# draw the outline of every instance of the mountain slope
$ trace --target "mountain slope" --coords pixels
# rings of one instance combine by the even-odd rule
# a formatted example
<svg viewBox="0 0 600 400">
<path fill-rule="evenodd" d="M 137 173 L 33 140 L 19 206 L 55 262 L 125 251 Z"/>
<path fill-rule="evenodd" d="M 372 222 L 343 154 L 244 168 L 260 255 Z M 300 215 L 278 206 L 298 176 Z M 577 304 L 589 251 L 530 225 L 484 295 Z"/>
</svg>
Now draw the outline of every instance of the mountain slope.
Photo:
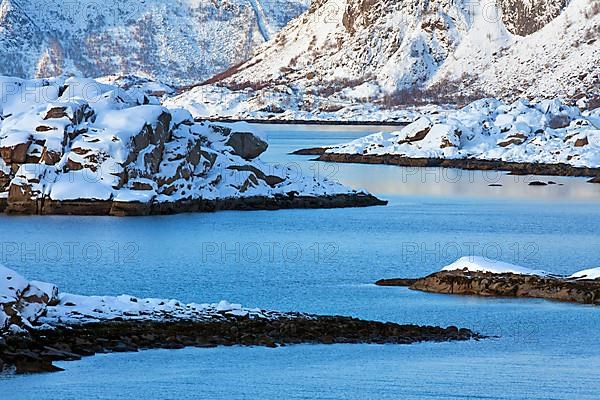
<svg viewBox="0 0 600 400">
<path fill-rule="evenodd" d="M 544 0 L 427 0 L 320 0 L 312 3 L 308 13 L 297 18 L 265 45 L 261 46 L 252 58 L 220 83 L 232 89 L 273 87 L 277 85 L 286 85 L 305 95 L 315 94 L 341 98 L 381 99 L 395 92 L 416 87 L 438 93 L 448 91 L 452 94 L 514 98 L 520 96 L 568 97 L 597 96 L 599 91 L 600 59 L 600 7 L 597 0 L 563 0 L 551 2 Z"/>
<path fill-rule="evenodd" d="M 45 77 L 66 72 L 73 72 L 92 77 L 117 74 L 122 75 L 132 74 L 143 75 L 177 85 L 199 82 L 249 57 L 253 49 L 307 8 L 309 0 L 273 0 L 265 7 L 260 0 L 173 0 L 168 2 L 157 0 L 120 1 L 116 0 L 65 2 L 61 0 L 2 0 L 0 7 L 0 74 L 23 77 Z"/>
</svg>

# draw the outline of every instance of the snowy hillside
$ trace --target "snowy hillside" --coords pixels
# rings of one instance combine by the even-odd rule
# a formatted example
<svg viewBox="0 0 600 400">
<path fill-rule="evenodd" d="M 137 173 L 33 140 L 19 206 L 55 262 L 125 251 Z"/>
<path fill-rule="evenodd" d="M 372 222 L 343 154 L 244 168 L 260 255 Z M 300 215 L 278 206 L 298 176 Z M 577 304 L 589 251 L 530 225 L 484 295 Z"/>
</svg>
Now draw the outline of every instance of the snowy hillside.
<svg viewBox="0 0 600 400">
<path fill-rule="evenodd" d="M 492 0 L 445 0 L 426 2 L 418 0 L 323 0 L 313 2 L 308 13 L 296 18 L 270 42 L 262 46 L 248 62 L 229 71 L 221 84 L 233 89 L 271 90 L 278 85 L 286 87 L 302 98 L 324 96 L 335 102 L 346 100 L 375 100 L 391 104 L 406 103 L 425 92 L 429 97 L 448 98 L 455 95 L 477 98 L 491 96 L 512 99 L 519 97 L 542 97 L 594 98 L 600 96 L 600 43 L 597 39 L 600 33 L 600 6 L 596 0 L 579 0 L 551 2 L 543 0 L 504 0 L 497 3 Z M 403 89 L 419 87 L 422 93 L 401 94 Z"/>
<path fill-rule="evenodd" d="M 67 2 L 62 0 L 0 0 L 0 75 L 24 77 L 46 77 L 75 72 L 87 77 L 134 74 L 142 75 L 174 84 L 198 83 L 227 68 L 248 58 L 255 47 L 261 44 L 307 8 L 310 0 L 225 0 L 221 1 L 203 0 L 102 0 L 84 0 Z"/>
</svg>

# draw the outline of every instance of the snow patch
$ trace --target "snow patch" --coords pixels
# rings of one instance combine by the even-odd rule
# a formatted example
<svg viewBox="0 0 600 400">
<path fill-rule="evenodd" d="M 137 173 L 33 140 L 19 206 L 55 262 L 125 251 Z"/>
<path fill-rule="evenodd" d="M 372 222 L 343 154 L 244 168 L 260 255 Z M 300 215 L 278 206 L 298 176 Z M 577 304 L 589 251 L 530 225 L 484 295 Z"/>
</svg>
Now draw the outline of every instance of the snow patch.
<svg viewBox="0 0 600 400">
<path fill-rule="evenodd" d="M 547 272 L 539 270 L 534 270 L 501 261 L 491 260 L 484 257 L 476 256 L 466 256 L 459 259 L 453 263 L 443 268 L 442 271 L 450 271 L 465 270 L 471 272 L 487 272 L 495 274 L 503 274 L 508 273 L 524 275 L 528 275 L 549 276 Z"/>
</svg>

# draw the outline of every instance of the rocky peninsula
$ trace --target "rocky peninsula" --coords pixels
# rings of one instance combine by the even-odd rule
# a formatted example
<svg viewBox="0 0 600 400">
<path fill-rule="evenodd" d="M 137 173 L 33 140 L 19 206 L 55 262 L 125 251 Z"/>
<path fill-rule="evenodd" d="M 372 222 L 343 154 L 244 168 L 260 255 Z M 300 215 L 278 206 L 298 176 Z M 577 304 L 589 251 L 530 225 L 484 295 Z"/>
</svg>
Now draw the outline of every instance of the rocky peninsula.
<svg viewBox="0 0 600 400">
<path fill-rule="evenodd" d="M 259 158 L 268 148 L 267 140 L 259 130 L 247 123 L 213 123 L 194 120 L 188 110 L 164 108 L 152 92 L 134 86 L 126 89 L 89 79 L 69 78 L 30 80 L 1 77 L 0 93 L 0 212 L 11 214 L 33 214 L 134 215 L 167 214 L 182 212 L 295 208 L 330 208 L 381 205 L 386 203 L 367 193 L 355 191 L 336 182 L 316 177 L 309 171 L 294 171 L 287 166 L 264 163 Z"/>
<path fill-rule="evenodd" d="M 13 270 L 0 266 L 0 373 L 30 373 L 59 371 L 52 362 L 74 360 L 99 353 L 116 352 L 129 352 L 155 348 L 176 349 L 190 346 L 201 347 L 230 346 L 234 345 L 275 347 L 302 343 L 315 344 L 347 343 L 406 344 L 427 341 L 434 342 L 476 340 L 483 337 L 467 329 L 461 329 L 452 326 L 447 328 L 367 321 L 343 316 L 324 316 L 293 312 L 278 312 L 244 307 L 224 301 L 212 304 L 185 304 L 176 300 L 158 299 L 142 299 L 127 295 L 115 297 L 105 296 L 84 296 L 61 293 L 55 285 L 36 281 L 28 281 Z"/>
<path fill-rule="evenodd" d="M 569 106 L 558 100 L 546 100 L 536 103 L 520 100 L 511 104 L 506 104 L 494 99 L 482 99 L 461 109 L 422 116 L 414 122 L 394 132 L 381 132 L 335 146 L 300 149 L 293 154 L 302 155 L 317 155 L 319 161 L 346 163 L 381 164 L 409 167 L 438 167 L 474 170 L 499 170 L 521 175 L 577 176 L 596 177 L 589 182 L 595 182 L 600 176 L 600 109 L 582 112 L 576 107 Z"/>
</svg>

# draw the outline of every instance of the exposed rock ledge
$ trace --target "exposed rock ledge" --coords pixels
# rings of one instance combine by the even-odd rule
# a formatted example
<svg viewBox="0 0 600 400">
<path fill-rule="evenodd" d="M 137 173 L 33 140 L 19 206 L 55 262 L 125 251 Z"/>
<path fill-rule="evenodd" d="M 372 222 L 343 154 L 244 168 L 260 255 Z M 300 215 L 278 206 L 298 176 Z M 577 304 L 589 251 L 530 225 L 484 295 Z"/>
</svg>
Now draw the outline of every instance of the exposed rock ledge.
<svg viewBox="0 0 600 400">
<path fill-rule="evenodd" d="M 276 347 L 290 344 L 307 343 L 331 344 L 336 343 L 375 343 L 406 344 L 424 341 L 438 342 L 479 339 L 483 337 L 467 329 L 406 325 L 361 320 L 343 316 L 322 316 L 299 313 L 285 313 L 247 308 L 224 301 L 213 304 L 184 304 L 176 300 L 156 299 L 141 299 L 127 295 L 115 297 L 82 296 L 62 293 L 52 284 L 27 280 L 14 271 L 0 265 L 0 372 L 28 373 L 57 371 L 54 361 L 75 360 L 98 353 L 135 351 L 154 348 L 176 349 L 188 346 L 205 347 L 240 345 Z"/>
<path fill-rule="evenodd" d="M 422 278 L 412 279 L 382 279 L 375 283 L 380 286 L 401 286 L 416 290 L 433 293 L 463 295 L 472 295 L 492 297 L 537 298 L 567 302 L 596 305 L 600 305 L 600 281 L 597 277 L 600 269 L 587 271 L 597 271 L 593 274 L 585 271 L 566 277 L 544 274 L 539 271 L 524 271 L 520 269 L 491 270 L 481 267 L 473 268 L 474 263 L 467 265 L 462 264 L 456 268 L 465 267 L 459 270 L 450 266 L 445 269 Z"/>
<path fill-rule="evenodd" d="M 127 352 L 156 348 L 177 349 L 185 347 L 207 347 L 241 345 L 275 347 L 299 343 L 320 344 L 356 344 L 361 343 L 392 344 L 407 344 L 426 341 L 439 342 L 478 339 L 482 337 L 467 329 L 431 327 L 367 321 L 342 316 L 317 316 L 298 314 L 282 314 L 274 319 L 230 316 L 224 315 L 209 321 L 179 321 L 175 322 L 135 321 L 113 321 L 35 331 L 31 336 L 13 335 L 0 339 L 0 370 L 24 373 L 59 371 L 58 367 L 51 365 L 53 361 L 77 360 L 84 356 L 110 352 Z"/>
<path fill-rule="evenodd" d="M 260 196 L 218 199 L 195 199 L 179 200 L 168 202 L 154 202 L 150 203 L 91 200 L 59 201 L 52 200 L 40 201 L 34 210 L 30 208 L 18 210 L 14 208 L 8 209 L 6 200 L 0 198 L 0 213 L 5 212 L 12 214 L 67 215 L 95 215 L 128 216 L 165 215 L 192 212 L 211 212 L 229 210 L 275 210 L 301 208 L 309 209 L 314 208 L 333 208 L 364 207 L 386 205 L 388 202 L 369 194 L 361 193 L 352 193 L 317 196 L 277 195 L 270 197 Z"/>
</svg>

